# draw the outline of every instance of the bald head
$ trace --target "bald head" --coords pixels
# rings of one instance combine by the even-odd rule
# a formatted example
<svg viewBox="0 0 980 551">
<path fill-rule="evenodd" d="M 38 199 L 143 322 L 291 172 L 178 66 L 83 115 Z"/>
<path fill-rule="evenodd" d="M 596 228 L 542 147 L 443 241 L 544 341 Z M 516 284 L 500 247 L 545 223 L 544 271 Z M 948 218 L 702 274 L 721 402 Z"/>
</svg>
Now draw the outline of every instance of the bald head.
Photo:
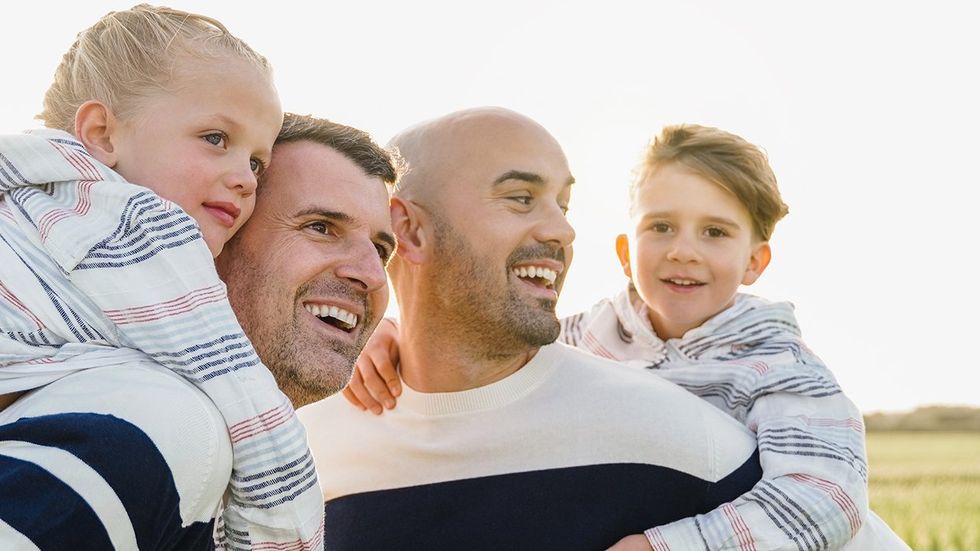
<svg viewBox="0 0 980 551">
<path fill-rule="evenodd" d="M 507 166 L 511 159 L 521 159 L 520 150 L 536 152 L 538 158 L 559 159 L 567 165 L 564 154 L 556 140 L 538 123 L 519 113 L 499 107 L 481 107 L 459 111 L 413 126 L 394 137 L 389 144 L 398 148 L 408 165 L 409 170 L 396 189 L 395 196 L 426 202 L 444 190 L 444 186 L 456 182 L 480 177 L 486 168 Z"/>
<path fill-rule="evenodd" d="M 400 134 L 392 141 L 408 164 L 408 170 L 392 199 L 392 222 L 399 241 L 398 255 L 388 268 L 402 315 L 402 333 L 414 332 L 415 344 L 438 340 L 440 347 L 469 350 L 470 357 L 516 357 L 537 346 L 553 342 L 559 333 L 554 306 L 570 258 L 574 232 L 565 217 L 573 181 L 566 158 L 557 141 L 539 124 L 520 114 L 500 108 L 480 108 L 457 112 L 418 125 Z"/>
</svg>

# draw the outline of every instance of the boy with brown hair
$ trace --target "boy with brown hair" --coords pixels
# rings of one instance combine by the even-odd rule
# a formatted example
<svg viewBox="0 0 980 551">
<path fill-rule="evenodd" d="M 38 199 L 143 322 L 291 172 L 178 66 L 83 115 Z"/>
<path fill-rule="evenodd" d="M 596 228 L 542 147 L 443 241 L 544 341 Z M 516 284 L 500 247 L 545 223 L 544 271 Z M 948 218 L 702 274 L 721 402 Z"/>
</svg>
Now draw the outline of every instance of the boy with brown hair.
<svg viewBox="0 0 980 551">
<path fill-rule="evenodd" d="M 776 223 L 788 212 L 764 152 L 731 132 L 695 125 L 667 126 L 653 141 L 631 187 L 632 253 L 628 236 L 617 236 L 616 251 L 630 284 L 619 296 L 601 301 L 588 312 L 563 319 L 562 341 L 600 355 L 652 370 L 712 403 L 757 433 L 764 480 L 740 498 L 709 513 L 645 531 L 645 536 L 652 549 L 691 548 L 837 549 L 846 545 L 868 521 L 866 457 L 861 413 L 843 393 L 831 373 L 804 343 L 790 303 L 776 303 L 738 292 L 739 285 L 752 285 L 772 260 L 769 241 Z M 860 540 L 900 543 L 876 517 Z"/>
</svg>

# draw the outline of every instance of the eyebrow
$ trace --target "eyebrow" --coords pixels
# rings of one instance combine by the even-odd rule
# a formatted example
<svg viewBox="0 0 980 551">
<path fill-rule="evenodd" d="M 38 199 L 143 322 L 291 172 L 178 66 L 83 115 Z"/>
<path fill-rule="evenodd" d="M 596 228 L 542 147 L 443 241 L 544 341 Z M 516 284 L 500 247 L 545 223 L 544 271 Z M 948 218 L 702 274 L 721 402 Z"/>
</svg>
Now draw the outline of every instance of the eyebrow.
<svg viewBox="0 0 980 551">
<path fill-rule="evenodd" d="M 737 228 L 741 228 L 740 224 L 734 220 L 728 218 L 715 216 L 710 216 L 703 219 L 707 222 L 732 227 Z M 664 218 L 670 218 L 673 213 L 668 211 L 660 211 L 658 212 L 654 212 L 648 213 L 642 216 L 641 221 L 647 221 L 651 219 Z"/>
<path fill-rule="evenodd" d="M 514 180 L 523 181 L 538 186 L 542 186 L 546 183 L 543 177 L 535 173 L 517 170 L 511 170 L 506 172 L 494 180 L 493 185 L 495 186 L 510 180 Z M 565 185 L 566 186 L 572 185 L 575 181 L 574 177 L 569 177 Z"/>
<path fill-rule="evenodd" d="M 210 115 L 211 120 L 219 122 L 222 125 L 229 127 L 236 133 L 240 131 L 244 126 L 244 124 L 239 122 L 235 119 L 219 112 Z M 268 165 L 271 161 L 272 146 L 260 150 L 257 155 L 264 164 Z"/>
<path fill-rule="evenodd" d="M 338 211 L 334 211 L 316 207 L 309 207 L 296 213 L 296 217 L 316 216 L 346 225 L 353 225 L 358 222 L 355 218 L 346 213 Z M 392 251 L 396 248 L 397 244 L 395 237 L 390 232 L 380 231 L 372 235 L 372 239 L 383 242 L 389 246 Z"/>
</svg>

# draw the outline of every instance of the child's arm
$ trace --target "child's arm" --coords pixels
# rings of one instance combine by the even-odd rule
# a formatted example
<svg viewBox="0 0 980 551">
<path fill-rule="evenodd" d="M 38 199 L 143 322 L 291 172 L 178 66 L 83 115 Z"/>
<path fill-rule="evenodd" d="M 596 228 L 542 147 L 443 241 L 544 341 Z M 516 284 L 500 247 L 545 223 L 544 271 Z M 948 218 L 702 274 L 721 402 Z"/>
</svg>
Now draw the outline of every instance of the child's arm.
<svg viewBox="0 0 980 551">
<path fill-rule="evenodd" d="M 790 366 L 769 366 L 765 376 L 759 377 L 751 393 L 740 394 L 737 380 L 720 391 L 730 400 L 748 402 L 746 425 L 757 433 L 763 479 L 751 490 L 729 504 L 724 504 L 705 514 L 648 530 L 646 536 L 653 549 L 707 548 L 711 550 L 752 548 L 797 550 L 840 549 L 852 538 L 867 517 L 867 471 L 863 424 L 857 408 L 842 393 L 830 374 L 821 367 L 794 365 Z M 701 364 L 696 368 L 702 370 L 725 367 Z"/>
<path fill-rule="evenodd" d="M 252 545 L 317 541 L 323 518 L 322 498 L 303 430 L 288 399 L 281 392 L 239 326 L 197 225 L 189 215 L 145 189 L 130 184 L 87 154 L 83 147 L 64 132 L 51 139 L 30 135 L 0 140 L 7 170 L 0 172 L 0 189 L 14 205 L 21 224 L 51 258 L 36 260 L 44 265 L 56 286 L 50 294 L 53 305 L 64 313 L 64 321 L 77 341 L 140 350 L 197 387 L 213 402 L 228 424 L 234 455 L 228 505 L 224 511 L 225 527 L 250 538 Z"/>
<path fill-rule="evenodd" d="M 384 318 L 366 344 L 358 358 L 349 384 L 343 391 L 343 395 L 350 403 L 363 410 L 368 410 L 377 415 L 383 414 L 384 409 L 393 409 L 396 405 L 397 398 L 401 393 L 401 383 L 397 368 L 399 353 L 397 321 L 391 318 Z M 558 341 L 575 346 L 580 332 L 579 328 L 585 313 L 572 316 L 561 320 L 561 332 Z"/>
<path fill-rule="evenodd" d="M 377 415 L 382 414 L 383 408 L 392 409 L 396 406 L 396 399 L 401 393 L 401 383 L 397 369 L 399 354 L 397 321 L 391 318 L 384 318 L 369 339 L 357 360 L 350 383 L 343 391 L 344 398 L 363 410 L 368 410 Z"/>
</svg>

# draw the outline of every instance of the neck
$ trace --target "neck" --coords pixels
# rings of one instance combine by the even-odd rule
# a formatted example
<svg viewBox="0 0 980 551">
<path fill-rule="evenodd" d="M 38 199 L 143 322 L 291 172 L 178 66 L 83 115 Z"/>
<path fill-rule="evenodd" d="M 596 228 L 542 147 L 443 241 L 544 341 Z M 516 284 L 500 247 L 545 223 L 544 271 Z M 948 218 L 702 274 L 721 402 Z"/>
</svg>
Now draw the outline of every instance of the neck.
<svg viewBox="0 0 980 551">
<path fill-rule="evenodd" d="M 456 331 L 442 327 L 430 317 L 426 320 L 404 315 L 400 325 L 399 346 L 399 356 L 401 376 L 407 385 L 418 391 L 427 393 L 442 392 L 456 392 L 485 386 L 503 379 L 520 369 L 535 355 L 538 349 L 526 347 L 520 350 L 504 351 L 505 347 L 493 348 L 496 343 L 490 336 Z"/>
</svg>

